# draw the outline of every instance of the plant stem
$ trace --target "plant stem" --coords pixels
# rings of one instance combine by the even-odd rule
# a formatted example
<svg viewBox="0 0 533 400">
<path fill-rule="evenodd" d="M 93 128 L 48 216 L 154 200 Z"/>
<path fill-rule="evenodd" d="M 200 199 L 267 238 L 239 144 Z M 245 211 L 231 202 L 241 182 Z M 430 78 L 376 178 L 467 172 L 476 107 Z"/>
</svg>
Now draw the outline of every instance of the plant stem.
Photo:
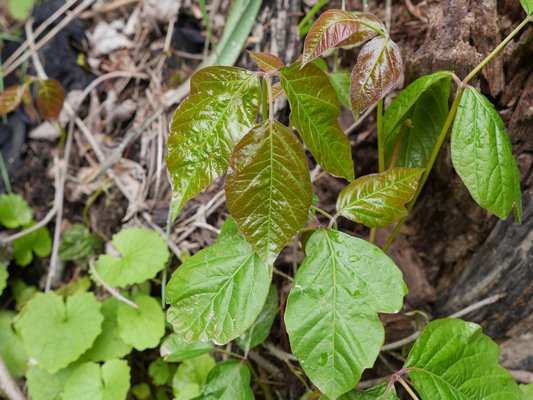
<svg viewBox="0 0 533 400">
<path fill-rule="evenodd" d="M 385 170 L 384 149 L 383 125 L 383 98 L 378 101 L 377 106 L 377 128 L 378 150 L 378 166 L 379 172 L 383 172 Z"/>
<path fill-rule="evenodd" d="M 391 159 L 390 163 L 389 168 L 393 168 L 395 167 L 399 152 L 404 134 L 406 127 L 411 126 L 411 122 L 408 118 L 402 125 L 399 132 L 395 145 Z"/>
<path fill-rule="evenodd" d="M 224 349 L 219 347 L 214 347 L 214 350 L 220 353 L 224 354 L 243 360 L 245 359 L 245 357 L 241 355 Z"/>
<path fill-rule="evenodd" d="M 5 164 L 4 159 L 1 153 L 0 154 L 0 170 L 4 184 L 5 187 L 8 194 L 12 194 L 12 188 L 9 179 L 7 168 Z"/>
<path fill-rule="evenodd" d="M 166 265 L 162 272 L 161 279 L 161 305 L 163 310 L 165 309 L 166 301 L 166 293 L 167 275 L 167 271 L 168 265 Z M 167 220 L 165 234 L 165 241 L 168 248 L 170 241 L 170 234 L 172 223 L 172 217 L 173 209 L 172 204 L 169 207 L 167 216 Z M 169 262 L 173 258 L 169 257 Z"/>
<path fill-rule="evenodd" d="M 375 241 L 376 232 L 376 228 L 371 228 L 369 235 L 368 242 L 373 244 Z"/>
<path fill-rule="evenodd" d="M 398 376 L 397 380 L 405 389 L 411 397 L 414 400 L 420 400 L 411 388 L 405 381 L 401 376 Z"/>
<path fill-rule="evenodd" d="M 268 102 L 269 109 L 268 113 L 270 122 L 273 123 L 274 118 L 273 109 L 272 89 L 272 85 L 270 76 L 265 78 L 267 84 Z"/>
<path fill-rule="evenodd" d="M 261 108 L 263 121 L 265 121 L 268 117 L 268 88 L 267 79 L 269 78 L 264 77 L 262 83 L 261 97 L 262 103 Z"/>
<path fill-rule="evenodd" d="M 320 208 L 313 205 L 311 205 L 310 208 L 319 213 L 323 215 L 329 219 L 330 220 L 334 219 L 334 216 L 333 216 L 324 210 L 323 210 Z"/>
</svg>

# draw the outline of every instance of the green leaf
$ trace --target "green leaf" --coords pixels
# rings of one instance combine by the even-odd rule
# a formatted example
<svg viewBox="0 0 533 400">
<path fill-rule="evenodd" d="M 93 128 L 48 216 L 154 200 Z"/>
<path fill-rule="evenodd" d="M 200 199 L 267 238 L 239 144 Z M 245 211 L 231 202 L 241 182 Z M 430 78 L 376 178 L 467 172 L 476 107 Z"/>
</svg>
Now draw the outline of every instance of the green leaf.
<svg viewBox="0 0 533 400">
<path fill-rule="evenodd" d="M 119 301 L 113 297 L 109 297 L 101 304 L 101 312 L 104 317 L 102 324 L 102 333 L 97 337 L 92 346 L 82 357 L 83 360 L 92 361 L 107 361 L 124 357 L 131 352 L 132 347 L 121 339 L 117 320 Z"/>
<path fill-rule="evenodd" d="M 32 400 L 63 400 L 62 394 L 65 383 L 68 378 L 78 366 L 78 363 L 74 363 L 66 367 L 53 374 L 50 373 L 36 366 L 30 366 L 26 375 L 29 395 Z"/>
<path fill-rule="evenodd" d="M 497 111 L 487 98 L 474 88 L 467 87 L 461 99 L 453 127 L 451 141 L 451 149 L 452 161 L 455 169 L 476 202 L 482 207 L 488 210 L 501 219 L 505 219 L 513 208 L 516 222 L 520 222 L 522 215 L 522 204 L 520 188 L 520 173 L 515 159 L 512 153 L 512 147 L 503 122 Z"/>
<path fill-rule="evenodd" d="M 180 364 L 173 379 L 172 385 L 175 399 L 184 400 L 191 400 L 201 395 L 201 387 L 206 381 L 210 371 L 215 367 L 216 361 L 210 356 L 204 353 L 204 355 L 186 360 Z"/>
<path fill-rule="evenodd" d="M 28 204 L 21 196 L 14 194 L 4 194 L 0 196 L 0 224 L 10 229 L 15 229 L 30 224 L 32 220 L 32 211 Z"/>
<path fill-rule="evenodd" d="M 519 386 L 525 396 L 524 400 L 533 400 L 533 384 L 523 384 Z"/>
<path fill-rule="evenodd" d="M 365 110 L 382 98 L 392 89 L 398 80 L 403 69 L 403 64 L 399 48 L 389 37 L 384 37 L 380 36 L 373 39 L 362 47 L 358 56 L 357 62 L 351 73 L 351 89 L 350 87 L 352 111 L 355 117 L 358 118 L 359 113 Z"/>
<path fill-rule="evenodd" d="M 491 398 L 508 400 L 523 399 L 523 395 L 509 372 L 498 364 L 499 347 L 489 337 L 483 334 L 480 325 L 456 319 L 442 319 L 431 322 L 426 328 L 411 350 L 404 366 L 407 370 L 413 385 L 423 399 L 461 399 L 478 400 Z"/>
<path fill-rule="evenodd" d="M 86 292 L 90 290 L 92 283 L 88 276 L 77 276 L 79 277 L 67 282 L 55 290 L 56 293 L 64 297 L 70 296 L 74 294 L 79 291 Z"/>
<path fill-rule="evenodd" d="M 354 180 L 354 169 L 349 142 L 339 125 L 337 120 L 340 114 L 340 108 L 336 94 L 326 74 L 313 64 L 308 64 L 300 69 L 300 62 L 280 69 L 281 77 L 281 84 L 287 96 L 291 109 L 290 120 L 302 137 L 305 144 L 322 167 L 330 174 L 350 180 Z"/>
<path fill-rule="evenodd" d="M 7 284 L 7 280 L 9 275 L 8 272 L 7 265 L 3 263 L 0 263 L 0 295 L 1 295 Z"/>
<path fill-rule="evenodd" d="M 211 342 L 193 342 L 189 343 L 185 341 L 181 335 L 174 333 L 166 338 L 161 345 L 160 350 L 160 354 L 166 362 L 178 362 L 204 354 L 208 353 L 214 348 Z"/>
<path fill-rule="evenodd" d="M 225 185 L 228 209 L 245 238 L 264 262 L 272 264 L 282 249 L 306 223 L 312 198 L 312 186 L 305 153 L 296 136 L 286 127 L 277 121 L 265 120 L 250 131 L 237 145 L 232 155 Z"/>
<path fill-rule="evenodd" d="M 528 15 L 533 15 L 533 0 L 520 0 L 522 6 Z"/>
<path fill-rule="evenodd" d="M 350 109 L 350 73 L 344 70 L 333 72 L 328 74 L 331 83 L 336 92 L 339 99 L 342 104 Z"/>
<path fill-rule="evenodd" d="M 27 266 L 33 261 L 33 252 L 40 257 L 46 257 L 50 254 L 52 247 L 52 240 L 46 227 L 41 227 L 35 231 L 25 235 L 17 239 L 13 242 L 13 253 L 15 261 L 19 266 Z M 27 229 L 35 224 L 32 222 L 24 227 Z"/>
<path fill-rule="evenodd" d="M 165 385 L 171 376 L 170 368 L 168 364 L 160 358 L 159 358 L 150 363 L 148 370 L 148 373 L 151 378 L 154 385 L 158 386 Z"/>
<path fill-rule="evenodd" d="M 421 176 L 425 169 L 417 168 L 393 168 L 381 173 L 372 174 L 361 177 L 350 183 L 339 195 L 337 202 L 338 214 L 372 228 L 385 227 L 406 216 L 407 212 L 404 205 L 411 200 L 415 193 Z"/>
<path fill-rule="evenodd" d="M 26 305 L 15 324 L 15 327 L 22 339 L 28 355 L 36 361 L 39 367 L 51 373 L 58 371 L 77 359 L 89 348 L 100 333 L 103 317 L 100 311 L 100 304 L 91 293 L 79 292 L 66 298 L 66 301 L 60 296 L 53 292 L 36 294 Z"/>
<path fill-rule="evenodd" d="M 400 271 L 391 260 L 377 247 L 365 241 L 337 231 L 323 229 L 314 233 L 307 243 L 306 252 L 307 256 L 298 270 L 287 302 L 285 321 L 293 353 L 312 382 L 329 398 L 334 399 L 353 388 L 358 382 L 364 369 L 373 366 L 384 340 L 384 330 L 377 313 L 397 313 L 401 308 L 406 289 Z"/>
<path fill-rule="evenodd" d="M 250 371 L 245 364 L 237 360 L 227 360 L 216 365 L 210 372 L 207 378 L 207 381 L 202 388 L 201 393 L 201 400 L 253 400 L 254 396 L 250 386 Z"/>
<path fill-rule="evenodd" d="M 131 392 L 136 399 L 140 400 L 144 400 L 151 399 L 151 392 L 150 385 L 146 383 L 140 383 L 135 385 L 131 388 Z"/>
<path fill-rule="evenodd" d="M 36 101 L 39 111 L 44 119 L 49 120 L 55 120 L 59 118 L 59 115 L 62 109 L 65 96 L 64 91 L 60 83 L 56 80 L 52 79 L 46 80 L 37 80 L 37 97 Z"/>
<path fill-rule="evenodd" d="M 174 273 L 166 288 L 166 302 L 171 305 L 167 313 L 167 319 L 173 326 L 175 331 L 183 336 L 186 341 L 213 341 L 218 344 L 225 344 L 244 333 L 255 321 L 265 303 L 271 279 L 272 268 L 262 263 L 259 258 L 241 236 L 229 241 L 218 242 L 200 251 L 185 261 Z"/>
<path fill-rule="evenodd" d="M 63 233 L 62 239 L 59 251 L 59 257 L 63 260 L 67 261 L 78 260 L 86 260 L 94 256 L 101 245 L 101 241 L 99 237 L 91 232 L 82 224 L 74 224 Z"/>
<path fill-rule="evenodd" d="M 384 114 L 383 125 L 386 165 L 390 163 L 398 140 L 401 140 L 395 165 L 405 167 L 426 167 L 438 136 L 448 115 L 448 102 L 451 76 L 449 71 L 440 71 L 433 74 L 419 78 L 402 91 L 393 101 Z"/>
<path fill-rule="evenodd" d="M 141 283 L 156 276 L 165 266 L 169 256 L 169 252 L 164 239 L 155 231 L 138 228 L 127 228 L 114 235 L 111 242 L 114 248 L 120 253 L 120 257 L 109 255 L 100 255 L 95 265 L 95 269 L 102 279 L 108 284 L 115 287 L 125 287 L 137 283 Z"/>
<path fill-rule="evenodd" d="M 9 0 L 8 5 L 9 14 L 15 19 L 21 21 L 25 20 L 29 16 L 34 4 L 34 0 Z"/>
<path fill-rule="evenodd" d="M 192 78 L 190 96 L 180 104 L 174 115 L 170 124 L 170 134 L 167 145 L 166 161 L 173 190 L 173 219 L 175 219 L 186 202 L 195 196 L 212 183 L 216 178 L 224 173 L 229 163 L 229 159 L 234 146 L 254 124 L 259 109 L 260 99 L 260 87 L 258 78 L 254 73 L 232 67 L 207 67 L 195 73 Z"/>
<path fill-rule="evenodd" d="M 23 376 L 27 368 L 27 356 L 21 339 L 13 329 L 12 325 L 16 314 L 11 311 L 0 311 L 0 356 L 6 365 L 7 369 L 13 378 L 18 379 Z"/>
<path fill-rule="evenodd" d="M 126 400 L 127 395 L 130 385 L 130 368 L 126 360 L 112 360 L 101 365 L 91 362 L 82 364 L 75 369 L 68 377 L 65 382 L 62 400 Z"/>
<path fill-rule="evenodd" d="M 258 53 L 254 52 L 249 52 L 250 55 L 255 62 L 256 62 L 260 69 L 266 72 L 273 72 L 285 66 L 283 62 L 280 58 L 267 52 L 262 52 Z"/>
<path fill-rule="evenodd" d="M 220 232 L 217 238 L 217 242 L 219 242 L 227 240 L 232 241 L 242 236 L 238 229 L 237 225 L 233 217 L 229 216 L 224 222 L 221 227 Z"/>
<path fill-rule="evenodd" d="M 362 391 L 356 390 L 348 392 L 340 397 L 339 400 L 398 400 L 394 386 L 391 386 L 385 399 L 384 395 L 387 390 L 388 383 L 384 383 L 369 389 Z"/>
<path fill-rule="evenodd" d="M 138 308 L 134 308 L 127 304 L 119 301 L 117 312 L 117 320 L 120 337 L 126 343 L 141 351 L 150 348 L 156 347 L 159 343 L 165 332 L 165 316 L 158 301 L 154 298 L 144 294 L 139 294 L 133 300 L 137 304 Z"/>
<path fill-rule="evenodd" d="M 0 115 L 4 115 L 9 113 L 16 109 L 20 105 L 25 94 L 28 89 L 28 84 L 21 84 L 12 86 L 0 93 Z M 17 2 L 20 0 L 11 0 L 10 3 Z"/>
<path fill-rule="evenodd" d="M 278 301 L 278 292 L 275 285 L 271 285 L 265 304 L 261 312 L 253 324 L 237 341 L 240 347 L 247 353 L 251 349 L 256 347 L 265 341 L 269 334 L 273 323 L 277 315 L 279 302 Z"/>
</svg>

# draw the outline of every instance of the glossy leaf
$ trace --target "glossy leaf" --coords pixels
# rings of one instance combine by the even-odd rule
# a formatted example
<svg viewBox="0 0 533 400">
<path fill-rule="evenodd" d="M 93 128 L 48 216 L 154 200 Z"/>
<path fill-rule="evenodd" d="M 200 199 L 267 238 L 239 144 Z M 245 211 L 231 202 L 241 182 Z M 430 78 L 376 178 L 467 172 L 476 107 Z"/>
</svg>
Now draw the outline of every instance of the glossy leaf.
<svg viewBox="0 0 533 400">
<path fill-rule="evenodd" d="M 214 359 L 210 355 L 204 354 L 204 355 L 186 360 L 180 364 L 174 377 L 173 378 L 172 385 L 175 399 L 188 400 L 195 399 L 201 395 L 201 387 L 206 381 L 210 371 L 215 367 L 216 363 Z"/>
<path fill-rule="evenodd" d="M 358 56 L 357 62 L 351 73 L 351 106 L 355 117 L 382 98 L 392 89 L 400 77 L 403 68 L 403 64 L 399 48 L 389 37 L 378 36 L 363 46 Z"/>
<path fill-rule="evenodd" d="M 167 314 L 167 319 L 173 326 L 175 331 L 183 336 L 186 341 L 213 341 L 219 344 L 224 344 L 241 335 L 253 324 L 260 312 L 266 299 L 271 279 L 272 269 L 264 265 L 241 236 L 234 239 L 218 242 L 200 251 L 185 261 L 173 274 L 166 288 L 166 300 L 170 307 Z"/>
<path fill-rule="evenodd" d="M 520 0 L 522 6 L 528 15 L 533 15 L 533 0 Z"/>
<path fill-rule="evenodd" d="M 401 308 L 406 288 L 403 282 L 401 273 L 390 258 L 377 247 L 365 241 L 337 231 L 323 229 L 314 233 L 307 243 L 306 250 L 307 256 L 298 270 L 287 302 L 285 321 L 293 354 L 298 358 L 303 369 L 314 384 L 331 399 L 335 399 L 353 388 L 359 380 L 364 369 L 374 364 L 384 340 L 384 330 L 377 313 L 397 313 Z"/>
<path fill-rule="evenodd" d="M 250 131 L 237 145 L 232 155 L 225 185 L 227 207 L 244 237 L 264 262 L 272 264 L 281 250 L 306 223 L 312 197 L 312 186 L 306 156 L 300 143 L 292 131 L 277 121 L 265 120 Z"/>
<path fill-rule="evenodd" d="M 0 312 L 0 357 L 4 362 L 9 372 L 13 378 L 18 379 L 23 376 L 26 371 L 28 358 L 22 341 L 20 337 L 13 329 L 13 322 L 16 316 L 15 312 L 2 310 Z"/>
<path fill-rule="evenodd" d="M 387 390 L 388 383 L 384 383 L 369 389 L 362 391 L 356 390 L 348 392 L 340 397 L 339 400 L 398 400 L 394 386 L 391 386 L 388 391 L 386 398 L 385 394 Z"/>
<path fill-rule="evenodd" d="M 402 91 L 393 101 L 384 114 L 383 125 L 386 165 L 390 164 L 398 140 L 401 140 L 395 165 L 402 167 L 426 167 L 438 136 L 447 117 L 451 75 L 448 71 L 440 71 L 433 74 L 419 78 Z"/>
<path fill-rule="evenodd" d="M 407 370 L 413 385 L 423 399 L 465 399 L 478 400 L 490 398 L 512 400 L 523 399 L 523 395 L 509 372 L 502 367 L 498 365 L 499 346 L 487 336 L 483 334 L 480 325 L 456 319 L 442 319 L 431 322 L 426 328 L 411 350 L 404 366 Z"/>
<path fill-rule="evenodd" d="M 505 219 L 513 208 L 516 221 L 521 221 L 522 211 L 522 205 L 520 187 L 520 175 L 516 161 L 512 153 L 512 147 L 503 122 L 497 111 L 487 98 L 474 88 L 467 87 L 461 99 L 453 127 L 451 141 L 451 149 L 452 161 L 455 169 L 476 202 L 482 207 L 488 210 L 500 218 Z"/>
<path fill-rule="evenodd" d="M 177 217 L 184 204 L 213 182 L 216 178 L 224 173 L 229 163 L 229 159 L 234 146 L 254 124 L 259 110 L 260 96 L 259 80 L 253 73 L 233 67 L 207 67 L 195 73 L 192 78 L 190 96 L 180 104 L 174 115 L 170 124 L 170 133 L 167 145 L 166 161 L 173 190 L 173 218 Z"/>
<path fill-rule="evenodd" d="M 351 36 L 339 43 L 338 47 L 345 49 L 349 49 L 363 44 L 378 35 L 386 35 L 386 29 L 382 22 L 374 15 L 370 13 L 357 13 L 352 15 L 356 18 L 360 25 L 357 31 L 352 34 Z"/>
<path fill-rule="evenodd" d="M 335 90 L 340 101 L 346 107 L 350 108 L 350 72 L 342 70 L 341 71 L 333 72 L 329 74 L 329 78 L 332 85 Z"/>
<path fill-rule="evenodd" d="M 107 254 L 100 255 L 95 264 L 95 268 L 99 276 L 108 284 L 114 287 L 125 287 L 137 283 L 141 283 L 156 276 L 165 266 L 169 256 L 169 252 L 165 241 L 157 232 L 150 230 L 138 228 L 127 228 L 114 235 L 111 242 L 114 248 L 119 252 L 118 256 Z"/>
<path fill-rule="evenodd" d="M 47 80 L 37 80 L 37 106 L 44 119 L 49 120 L 57 120 L 62 109 L 65 96 L 64 91 L 61 85 L 57 80 L 51 79 Z"/>
<path fill-rule="evenodd" d="M 0 115 L 8 114 L 17 108 L 21 103 L 25 93 L 28 88 L 28 84 L 21 84 L 19 85 L 15 85 L 8 88 L 0 94 Z"/>
<path fill-rule="evenodd" d="M 249 369 L 243 362 L 236 360 L 228 360 L 218 364 L 210 371 L 206 382 L 202 388 L 202 394 L 200 398 L 203 400 L 253 400 L 254 396 L 250 386 L 251 375 Z"/>
<path fill-rule="evenodd" d="M 2 194 L 0 197 L 0 224 L 10 229 L 13 229 L 30 224 L 32 220 L 32 210 L 26 201 L 21 196 L 14 194 Z"/>
<path fill-rule="evenodd" d="M 253 324 L 237 341 L 239 345 L 246 353 L 251 349 L 256 347 L 265 341 L 269 334 L 278 312 L 278 292 L 275 285 L 271 285 L 264 307 L 258 317 Z"/>
<path fill-rule="evenodd" d="M 185 341 L 181 335 L 174 333 L 165 338 L 161 345 L 160 352 L 161 357 L 167 362 L 179 362 L 187 359 L 196 357 L 210 352 L 213 348 L 212 342 L 193 342 L 189 343 Z"/>
<path fill-rule="evenodd" d="M 17 265 L 24 267 L 30 264 L 33 260 L 33 253 L 40 257 L 46 257 L 51 254 L 52 244 L 52 240 L 46 227 L 42 227 L 13 241 L 13 255 Z M 35 224 L 32 222 L 25 227 L 26 229 Z"/>
<path fill-rule="evenodd" d="M 262 52 L 258 53 L 254 52 L 250 52 L 252 59 L 256 62 L 260 69 L 266 72 L 273 72 L 285 66 L 283 61 L 278 57 L 267 52 Z"/>
<path fill-rule="evenodd" d="M 26 305 L 15 324 L 16 329 L 19 333 L 22 339 L 28 355 L 36 361 L 39 367 L 51 373 L 58 371 L 77 359 L 89 348 L 100 333 L 103 317 L 100 311 L 100 305 L 92 293 L 79 292 L 64 299 L 52 291 L 45 294 L 39 292 Z"/>
<path fill-rule="evenodd" d="M 350 180 L 354 179 L 354 169 L 349 142 L 340 127 L 337 120 L 340 114 L 340 108 L 336 94 L 327 75 L 312 63 L 300 69 L 300 64 L 296 63 L 280 70 L 281 76 L 281 84 L 288 98 L 291 110 L 290 118 L 291 124 L 295 126 L 302 137 L 304 142 L 320 165 L 330 174 Z"/>
<path fill-rule="evenodd" d="M 404 205 L 411 200 L 414 195 L 424 169 L 416 168 L 393 168 L 381 173 L 372 174 L 361 177 L 350 183 L 340 194 L 337 200 L 337 206 L 338 214 L 372 228 L 385 227 L 406 216 L 407 212 Z"/>
</svg>

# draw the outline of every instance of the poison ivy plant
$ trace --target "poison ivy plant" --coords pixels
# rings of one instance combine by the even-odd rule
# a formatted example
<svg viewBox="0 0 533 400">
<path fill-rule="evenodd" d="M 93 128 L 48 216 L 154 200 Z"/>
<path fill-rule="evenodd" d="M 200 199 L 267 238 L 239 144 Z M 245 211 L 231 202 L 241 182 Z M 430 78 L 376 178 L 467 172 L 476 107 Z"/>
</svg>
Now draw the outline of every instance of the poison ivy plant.
<svg viewBox="0 0 533 400">
<path fill-rule="evenodd" d="M 533 15 L 533 0 L 520 0 L 520 2 L 522 5 L 522 6 L 528 15 Z"/>
<path fill-rule="evenodd" d="M 216 364 L 215 360 L 208 354 L 206 354 L 186 360 L 180 364 L 173 378 L 172 386 L 175 398 L 182 400 L 190 400 L 196 398 L 201 395 L 201 386 L 205 383 L 210 372 Z"/>
<path fill-rule="evenodd" d="M 114 235 L 111 243 L 115 249 L 119 252 L 118 256 L 107 254 L 99 256 L 96 263 L 95 268 L 99 276 L 109 285 L 119 287 L 125 287 L 137 283 L 141 283 L 156 276 L 165 266 L 169 256 L 169 252 L 164 240 L 157 232 L 139 228 L 127 228 Z"/>
<path fill-rule="evenodd" d="M 356 385 L 364 369 L 372 366 L 384 341 L 384 330 L 377 313 L 395 313 L 401 309 L 404 295 L 407 291 L 401 273 L 394 263 L 377 247 L 365 241 L 334 230 L 318 230 L 309 240 L 306 246 L 306 257 L 299 269 L 287 301 L 285 320 L 292 350 L 309 378 L 328 397 L 335 399 Z"/>
<path fill-rule="evenodd" d="M 253 400 L 254 396 L 250 386 L 250 380 L 251 376 L 248 368 L 243 362 L 235 360 L 228 360 L 218 364 L 210 371 L 206 381 L 201 390 L 201 394 L 200 398 L 206 400 Z"/>
<path fill-rule="evenodd" d="M 339 396 L 339 400 L 398 400 L 394 386 L 390 386 L 386 383 L 374 387 L 363 391 L 354 390 L 347 393 L 340 397 Z"/>
<path fill-rule="evenodd" d="M 349 108 L 351 103 L 349 90 L 350 86 L 350 73 L 347 71 L 342 70 L 342 71 L 333 72 L 328 75 L 331 83 L 341 103 L 345 106 Z"/>
<path fill-rule="evenodd" d="M 166 338 L 162 343 L 160 349 L 160 354 L 164 361 L 169 362 L 179 362 L 187 359 L 196 357 L 210 352 L 213 348 L 212 343 L 206 342 L 193 342 L 189 343 L 185 341 L 181 335 L 173 333 Z"/>
<path fill-rule="evenodd" d="M 28 204 L 21 196 L 14 194 L 2 194 L 0 197 L 0 224 L 10 229 L 15 229 L 30 224 L 32 220 L 32 211 Z"/>
<path fill-rule="evenodd" d="M 17 264 L 24 267 L 30 264 L 33 260 L 33 253 L 40 257 L 47 257 L 50 253 L 52 249 L 52 240 L 48 231 L 44 226 L 38 229 L 17 239 L 13 243 L 13 253 L 15 261 Z M 34 223 L 32 222 L 24 227 L 26 229 L 34 225 Z"/>
</svg>

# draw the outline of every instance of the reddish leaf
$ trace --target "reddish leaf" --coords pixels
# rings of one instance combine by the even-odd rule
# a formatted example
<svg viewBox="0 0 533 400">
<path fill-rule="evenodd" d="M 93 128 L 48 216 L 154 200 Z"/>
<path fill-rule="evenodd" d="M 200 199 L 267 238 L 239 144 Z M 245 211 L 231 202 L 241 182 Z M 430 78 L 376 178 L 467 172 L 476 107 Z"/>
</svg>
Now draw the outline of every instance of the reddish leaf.
<svg viewBox="0 0 533 400">
<path fill-rule="evenodd" d="M 351 103 L 353 112 L 356 117 L 367 108 L 385 96 L 392 88 L 396 83 L 400 76 L 403 68 L 403 64 L 398 46 L 388 37 L 376 37 L 364 46 L 360 51 L 357 62 L 352 71 L 351 76 L 351 86 L 350 91 Z"/>
<path fill-rule="evenodd" d="M 65 97 L 63 89 L 58 81 L 51 79 L 47 80 L 42 80 L 37 82 L 37 106 L 43 118 L 49 120 L 53 120 L 58 118 L 63 106 L 64 98 Z"/>
<path fill-rule="evenodd" d="M 274 100 L 284 95 L 284 91 L 280 83 L 281 82 L 276 82 L 276 83 L 272 85 L 272 99 Z"/>
<path fill-rule="evenodd" d="M 332 9 L 325 12 L 318 18 L 309 31 L 304 43 L 304 48 L 302 56 L 302 67 L 329 49 L 337 47 L 340 43 L 349 38 L 355 33 L 359 31 L 360 25 L 357 17 L 352 13 L 345 11 Z"/>
<path fill-rule="evenodd" d="M 21 84 L 19 85 L 15 85 L 10 87 L 0 94 L 0 115 L 7 114 L 17 108 L 20 104 L 23 98 L 24 94 L 27 89 L 27 84 Z"/>
<path fill-rule="evenodd" d="M 346 48 L 350 48 L 354 47 L 359 46 L 378 35 L 386 35 L 386 29 L 381 20 L 372 14 L 368 13 L 366 14 L 355 14 L 354 17 L 358 20 L 360 25 L 358 31 L 352 34 L 350 37 L 339 43 L 337 47 Z"/>
<path fill-rule="evenodd" d="M 267 52 L 256 53 L 254 52 L 250 52 L 251 57 L 252 57 L 259 67 L 262 70 L 266 72 L 271 72 L 275 71 L 280 68 L 284 67 L 283 61 L 279 58 Z"/>
</svg>

